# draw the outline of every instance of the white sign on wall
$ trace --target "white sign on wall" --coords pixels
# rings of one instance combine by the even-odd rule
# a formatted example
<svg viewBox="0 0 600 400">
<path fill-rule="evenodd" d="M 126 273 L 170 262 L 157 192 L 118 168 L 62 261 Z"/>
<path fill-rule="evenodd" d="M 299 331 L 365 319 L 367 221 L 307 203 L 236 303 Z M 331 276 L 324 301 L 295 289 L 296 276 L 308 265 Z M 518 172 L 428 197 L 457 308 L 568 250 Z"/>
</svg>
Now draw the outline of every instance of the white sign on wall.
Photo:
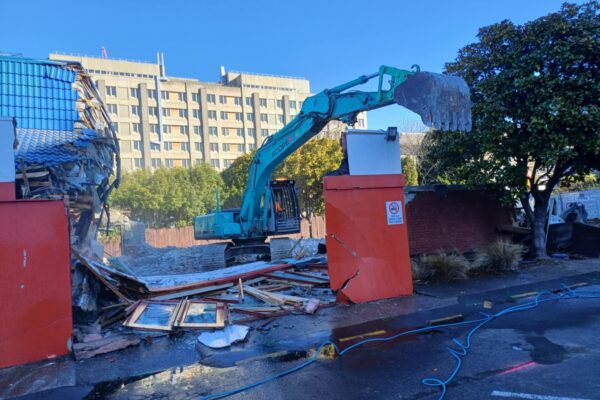
<svg viewBox="0 0 600 400">
<path fill-rule="evenodd" d="M 394 201 L 387 201 L 386 204 L 387 224 L 392 225 L 403 224 L 402 204 L 400 200 Z"/>
</svg>

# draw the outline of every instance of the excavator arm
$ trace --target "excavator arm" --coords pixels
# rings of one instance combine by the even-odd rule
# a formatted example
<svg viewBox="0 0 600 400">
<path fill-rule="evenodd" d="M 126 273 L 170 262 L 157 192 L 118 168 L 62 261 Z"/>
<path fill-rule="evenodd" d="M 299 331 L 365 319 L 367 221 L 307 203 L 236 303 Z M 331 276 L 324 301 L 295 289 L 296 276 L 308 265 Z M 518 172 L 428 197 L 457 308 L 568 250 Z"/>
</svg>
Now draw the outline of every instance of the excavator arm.
<svg viewBox="0 0 600 400">
<path fill-rule="evenodd" d="M 329 121 L 338 120 L 351 125 L 355 124 L 358 113 L 384 107 L 395 103 L 403 106 L 419 114 L 424 123 L 437 129 L 470 131 L 471 123 L 469 89 L 461 78 L 420 71 L 419 66 L 413 65 L 412 70 L 403 70 L 381 65 L 378 72 L 323 91 L 313 96 L 306 98 L 299 114 L 276 134 L 268 138 L 257 151 L 250 165 L 246 189 L 240 210 L 226 210 L 196 217 L 194 223 L 195 239 L 221 239 L 250 240 L 264 238 L 269 234 L 269 208 L 271 203 L 269 185 L 271 174 L 282 161 L 323 129 Z M 377 91 L 349 90 L 365 83 L 378 77 Z"/>
</svg>

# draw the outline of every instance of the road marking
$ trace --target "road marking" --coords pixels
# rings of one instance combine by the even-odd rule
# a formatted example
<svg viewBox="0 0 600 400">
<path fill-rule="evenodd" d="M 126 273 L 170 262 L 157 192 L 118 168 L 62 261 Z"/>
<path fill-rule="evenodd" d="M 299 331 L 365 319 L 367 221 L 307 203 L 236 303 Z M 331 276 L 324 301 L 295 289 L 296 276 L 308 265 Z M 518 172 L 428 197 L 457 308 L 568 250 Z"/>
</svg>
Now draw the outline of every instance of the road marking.
<svg viewBox="0 0 600 400">
<path fill-rule="evenodd" d="M 591 399 L 576 398 L 568 397 L 552 396 L 522 393 L 499 391 L 494 390 L 491 394 L 492 396 L 508 398 L 528 399 L 533 400 L 589 400 Z"/>
<path fill-rule="evenodd" d="M 351 340 L 373 336 L 376 336 L 385 334 L 387 332 L 384 330 L 377 330 L 379 331 L 374 331 L 354 336 L 347 337 L 339 339 L 338 341 L 341 342 L 351 341 Z"/>
</svg>

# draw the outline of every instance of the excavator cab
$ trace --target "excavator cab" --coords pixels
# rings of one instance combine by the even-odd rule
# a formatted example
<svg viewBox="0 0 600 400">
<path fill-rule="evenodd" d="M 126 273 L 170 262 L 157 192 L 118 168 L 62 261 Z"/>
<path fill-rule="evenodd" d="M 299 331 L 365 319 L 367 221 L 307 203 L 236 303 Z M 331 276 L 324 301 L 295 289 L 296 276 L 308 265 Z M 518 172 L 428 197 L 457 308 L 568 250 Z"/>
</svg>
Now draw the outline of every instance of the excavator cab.
<svg viewBox="0 0 600 400">
<path fill-rule="evenodd" d="M 280 179 L 270 181 L 270 190 L 271 194 L 270 198 L 269 233 L 271 235 L 291 234 L 300 232 L 300 212 L 298 198 L 294 180 Z"/>
</svg>

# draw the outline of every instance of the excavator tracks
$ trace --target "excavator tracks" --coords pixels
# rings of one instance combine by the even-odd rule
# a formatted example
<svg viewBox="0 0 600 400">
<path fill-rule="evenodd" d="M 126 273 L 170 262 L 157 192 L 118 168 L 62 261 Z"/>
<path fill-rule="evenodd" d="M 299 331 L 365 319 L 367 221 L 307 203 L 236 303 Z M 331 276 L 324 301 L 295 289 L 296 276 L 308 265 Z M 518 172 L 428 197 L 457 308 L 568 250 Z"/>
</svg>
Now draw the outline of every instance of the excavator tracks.
<svg viewBox="0 0 600 400">
<path fill-rule="evenodd" d="M 203 249 L 201 262 L 203 267 L 212 268 L 221 268 L 227 266 L 226 257 L 226 250 L 230 243 L 213 243 L 213 244 L 204 245 Z"/>
</svg>

